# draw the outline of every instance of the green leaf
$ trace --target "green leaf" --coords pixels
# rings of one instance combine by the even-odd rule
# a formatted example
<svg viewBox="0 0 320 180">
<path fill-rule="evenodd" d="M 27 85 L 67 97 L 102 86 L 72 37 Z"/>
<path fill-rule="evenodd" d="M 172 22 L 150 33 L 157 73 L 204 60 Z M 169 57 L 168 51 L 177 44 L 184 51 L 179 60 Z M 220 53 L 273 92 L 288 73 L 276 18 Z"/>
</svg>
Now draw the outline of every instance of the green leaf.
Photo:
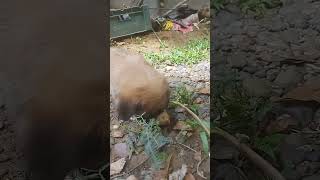
<svg viewBox="0 0 320 180">
<path fill-rule="evenodd" d="M 209 143 L 208 138 L 205 132 L 201 131 L 203 132 L 200 132 L 200 139 L 201 139 L 204 152 L 208 155 L 209 153 Z"/>
</svg>

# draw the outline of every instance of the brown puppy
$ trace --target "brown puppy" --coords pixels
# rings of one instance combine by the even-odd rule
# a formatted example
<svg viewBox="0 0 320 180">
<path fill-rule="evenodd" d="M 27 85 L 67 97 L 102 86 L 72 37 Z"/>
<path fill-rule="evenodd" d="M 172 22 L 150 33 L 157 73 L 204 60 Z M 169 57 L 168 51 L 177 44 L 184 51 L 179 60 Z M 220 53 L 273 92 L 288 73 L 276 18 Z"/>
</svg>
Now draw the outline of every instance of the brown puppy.
<svg viewBox="0 0 320 180">
<path fill-rule="evenodd" d="M 158 72 L 150 65 L 146 62 L 143 56 L 133 53 L 123 49 L 115 48 L 110 48 L 110 92 L 114 100 L 121 120 L 128 120 L 133 115 L 140 115 L 145 112 L 145 117 L 153 117 L 159 114 L 167 107 L 169 99 L 169 87 L 166 78 Z"/>
</svg>

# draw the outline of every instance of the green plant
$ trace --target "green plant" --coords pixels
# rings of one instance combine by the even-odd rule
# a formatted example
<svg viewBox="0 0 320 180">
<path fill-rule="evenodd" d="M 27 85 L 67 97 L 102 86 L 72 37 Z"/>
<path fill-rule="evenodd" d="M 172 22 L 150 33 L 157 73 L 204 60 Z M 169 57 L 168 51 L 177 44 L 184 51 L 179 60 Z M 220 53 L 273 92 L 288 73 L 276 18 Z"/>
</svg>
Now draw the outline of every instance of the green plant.
<svg viewBox="0 0 320 180">
<path fill-rule="evenodd" d="M 193 93 L 188 91 L 186 87 L 187 86 L 182 85 L 178 85 L 180 86 L 177 86 L 173 95 L 174 95 L 175 102 L 176 101 L 177 101 L 183 104 L 192 105 L 193 103 L 192 95 Z"/>
<path fill-rule="evenodd" d="M 171 138 L 166 137 L 162 135 L 161 130 L 159 126 L 157 121 L 155 119 L 151 119 L 148 123 L 142 116 L 138 116 L 138 117 L 133 118 L 136 123 L 140 126 L 141 126 L 141 131 L 139 134 L 139 140 L 144 146 L 144 150 L 145 152 L 150 158 L 152 165 L 157 169 L 161 168 L 166 159 L 167 155 L 163 152 L 160 152 L 160 148 L 169 143 L 171 143 Z"/>
<path fill-rule="evenodd" d="M 266 98 L 256 97 L 250 96 L 242 86 L 242 82 L 237 79 L 238 75 L 233 73 L 223 73 L 220 80 L 215 80 L 213 87 L 213 104 L 215 113 L 219 114 L 220 117 L 219 122 L 214 122 L 220 127 L 227 130 L 231 133 L 240 133 L 245 134 L 251 137 L 254 137 L 256 133 L 257 123 L 261 119 L 271 106 L 269 100 Z"/>
<path fill-rule="evenodd" d="M 212 8 L 218 11 L 222 9 L 224 9 L 225 3 L 226 5 L 226 0 L 211 0 L 211 8 Z"/>
<path fill-rule="evenodd" d="M 255 138 L 254 142 L 254 146 L 258 149 L 264 152 L 274 160 L 276 160 L 275 150 L 276 151 L 277 151 L 279 147 L 279 145 L 282 140 L 284 136 L 281 134 L 274 134 L 272 135 L 263 137 L 259 137 Z"/>
<path fill-rule="evenodd" d="M 265 11 L 268 9 L 274 8 L 279 6 L 283 4 L 282 3 L 281 0 L 239 0 L 239 4 L 240 8 L 244 13 L 253 12 L 256 16 L 260 17 L 264 15 Z"/>
<path fill-rule="evenodd" d="M 148 52 L 144 54 L 145 57 L 151 64 L 156 65 L 166 62 L 170 62 L 172 64 L 185 64 L 189 65 L 197 63 L 205 59 L 208 59 L 209 57 L 210 42 L 209 38 L 202 38 L 200 39 L 191 40 L 184 46 L 180 47 L 176 47 L 167 51 L 166 49 L 162 48 L 161 49 L 159 53 L 157 52 Z"/>
</svg>

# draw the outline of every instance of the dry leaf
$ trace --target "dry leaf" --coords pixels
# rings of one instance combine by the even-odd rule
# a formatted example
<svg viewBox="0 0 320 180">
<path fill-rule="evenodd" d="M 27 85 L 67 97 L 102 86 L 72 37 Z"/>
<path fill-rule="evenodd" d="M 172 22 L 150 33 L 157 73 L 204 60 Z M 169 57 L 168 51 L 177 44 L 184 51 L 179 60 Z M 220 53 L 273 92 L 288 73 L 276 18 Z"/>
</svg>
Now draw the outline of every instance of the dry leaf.
<svg viewBox="0 0 320 180">
<path fill-rule="evenodd" d="M 193 177 L 192 173 L 187 173 L 187 174 L 184 178 L 184 180 L 196 180 L 194 176 Z"/>
<path fill-rule="evenodd" d="M 112 175 L 120 173 L 124 167 L 124 166 L 126 162 L 125 158 L 122 158 L 117 161 L 112 163 L 111 162 L 110 169 L 110 175 Z"/>
<path fill-rule="evenodd" d="M 296 88 L 291 91 L 284 96 L 285 99 L 291 99 L 303 101 L 316 101 L 320 103 L 320 79 L 314 79 L 316 80 L 311 80 L 307 82 L 302 86 Z"/>
</svg>

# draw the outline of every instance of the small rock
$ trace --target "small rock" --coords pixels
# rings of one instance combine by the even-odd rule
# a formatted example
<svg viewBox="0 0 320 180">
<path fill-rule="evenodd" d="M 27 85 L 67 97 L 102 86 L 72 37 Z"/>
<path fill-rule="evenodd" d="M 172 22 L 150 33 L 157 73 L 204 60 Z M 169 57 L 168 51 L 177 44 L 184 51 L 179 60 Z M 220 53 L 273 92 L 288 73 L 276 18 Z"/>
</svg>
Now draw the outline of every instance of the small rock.
<svg viewBox="0 0 320 180">
<path fill-rule="evenodd" d="M 303 75 L 299 72 L 297 67 L 293 66 L 289 66 L 286 70 L 280 72 L 276 78 L 274 82 L 278 85 L 283 88 L 290 88 L 294 86 L 299 82 L 300 82 L 303 77 Z"/>
<path fill-rule="evenodd" d="M 228 60 L 232 68 L 242 68 L 247 65 L 246 56 L 244 53 L 237 53 L 233 54 L 230 58 L 229 56 Z"/>
<path fill-rule="evenodd" d="M 121 138 L 125 135 L 124 134 L 122 130 L 115 130 L 114 132 L 113 130 L 112 137 L 117 138 Z"/>
<path fill-rule="evenodd" d="M 264 69 L 257 71 L 255 74 L 256 77 L 261 78 L 265 78 L 266 76 L 266 70 Z"/>
<path fill-rule="evenodd" d="M 129 154 L 129 149 L 126 143 L 117 143 L 119 144 L 115 144 L 114 147 L 114 148 L 116 155 L 122 158 L 127 157 Z"/>
<path fill-rule="evenodd" d="M 271 92 L 272 89 L 270 83 L 265 80 L 263 80 L 255 78 L 251 78 L 243 81 L 243 85 L 246 90 L 247 90 L 250 95 L 258 97 L 264 96 L 268 96 Z"/>
<path fill-rule="evenodd" d="M 249 73 L 252 74 L 256 72 L 258 71 L 256 70 L 258 70 L 256 66 L 253 66 L 249 64 L 248 66 L 247 66 L 243 69 L 244 71 Z"/>
<path fill-rule="evenodd" d="M 177 107 L 176 109 L 175 107 L 175 112 L 177 113 L 181 113 L 185 112 L 185 109 L 181 107 Z"/>
<path fill-rule="evenodd" d="M 206 87 L 200 90 L 199 91 L 200 94 L 210 95 L 210 87 Z"/>
<path fill-rule="evenodd" d="M 194 159 L 197 161 L 201 161 L 202 160 L 201 156 L 201 152 L 196 152 L 194 155 Z"/>
<path fill-rule="evenodd" d="M 130 175 L 126 180 L 138 180 L 134 175 Z"/>
<path fill-rule="evenodd" d="M 268 80 L 271 81 L 275 80 L 275 79 L 277 76 L 279 72 L 277 69 L 271 69 L 267 71 L 266 74 Z"/>
</svg>

